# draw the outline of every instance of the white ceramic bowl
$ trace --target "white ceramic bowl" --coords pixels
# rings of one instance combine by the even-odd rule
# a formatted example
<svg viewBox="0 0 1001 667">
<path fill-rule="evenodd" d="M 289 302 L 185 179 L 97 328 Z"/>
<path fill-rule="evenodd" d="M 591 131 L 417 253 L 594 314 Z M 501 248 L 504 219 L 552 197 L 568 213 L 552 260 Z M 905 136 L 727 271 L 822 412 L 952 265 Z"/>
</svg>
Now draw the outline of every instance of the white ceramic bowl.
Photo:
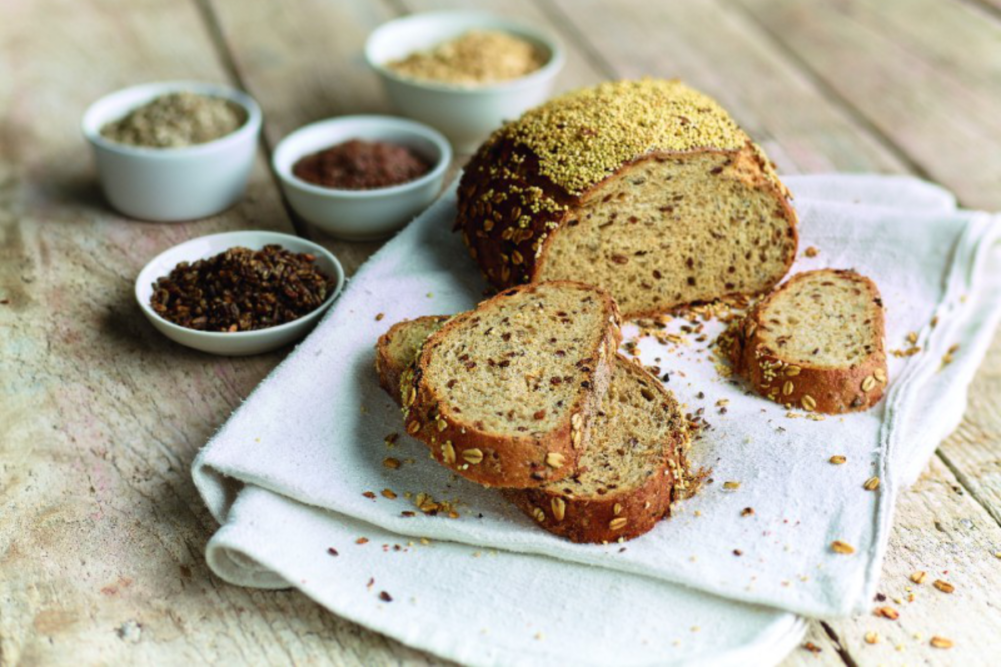
<svg viewBox="0 0 1001 667">
<path fill-rule="evenodd" d="M 142 311 L 155 328 L 172 340 L 189 347 L 214 354 L 232 356 L 256 354 L 273 350 L 302 338 L 316 323 L 342 290 L 345 280 L 343 269 L 335 256 L 321 246 L 298 237 L 275 232 L 257 231 L 239 231 L 199 237 L 175 246 L 158 255 L 142 269 L 135 283 L 135 296 Z M 298 253 L 310 253 L 316 257 L 315 265 L 334 280 L 334 286 L 325 302 L 317 309 L 293 321 L 265 329 L 227 333 L 200 331 L 180 326 L 161 317 L 150 306 L 154 283 L 161 277 L 168 275 L 179 262 L 205 259 L 236 246 L 258 250 L 269 244 L 278 244 L 288 250 Z"/>
<path fill-rule="evenodd" d="M 221 212 L 236 203 L 244 192 L 256 152 L 262 119 L 260 108 L 250 96 L 233 88 L 209 83 L 179 81 L 145 84 L 124 89 L 103 97 L 89 107 L 82 120 L 83 134 L 92 146 L 103 191 L 113 207 L 131 217 L 154 221 L 178 221 L 202 218 Z M 101 136 L 100 131 L 105 124 L 122 118 L 132 110 L 167 93 L 185 91 L 232 100 L 246 111 L 247 121 L 234 132 L 213 141 L 188 147 L 172 148 L 137 147 L 111 141 Z"/>
<path fill-rule="evenodd" d="M 390 21 L 377 28 L 368 38 L 365 48 L 366 61 L 380 76 L 390 100 L 401 113 L 436 127 L 446 134 L 459 152 L 472 152 L 495 129 L 504 121 L 516 119 L 525 111 L 545 101 L 549 95 L 554 78 L 563 66 L 565 56 L 559 41 L 551 35 L 527 25 L 480 12 L 445 11 L 416 14 Z M 532 42 L 550 55 L 543 68 L 518 79 L 475 87 L 452 85 L 403 77 L 386 67 L 387 63 L 404 58 L 414 52 L 432 48 L 441 43 L 460 36 L 471 29 L 487 29 L 505 31 Z"/>
<path fill-rule="evenodd" d="M 372 240 L 386 237 L 403 226 L 433 201 L 439 192 L 452 157 L 450 145 L 443 135 L 432 128 L 417 122 L 388 116 L 346 116 L 317 122 L 300 128 L 282 140 L 275 149 L 272 162 L 287 198 L 296 212 L 308 222 L 329 233 L 346 240 Z M 298 159 L 351 139 L 386 142 L 407 147 L 424 157 L 433 165 L 431 171 L 415 180 L 395 186 L 366 190 L 348 190 L 323 187 L 302 180 L 291 172 Z"/>
</svg>

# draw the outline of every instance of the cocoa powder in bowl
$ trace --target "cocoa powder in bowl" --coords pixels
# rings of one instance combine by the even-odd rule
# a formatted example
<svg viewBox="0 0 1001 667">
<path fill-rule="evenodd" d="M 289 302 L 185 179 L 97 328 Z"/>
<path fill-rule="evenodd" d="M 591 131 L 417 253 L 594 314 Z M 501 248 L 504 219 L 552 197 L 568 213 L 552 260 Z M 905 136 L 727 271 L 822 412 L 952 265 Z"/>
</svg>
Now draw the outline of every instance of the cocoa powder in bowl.
<svg viewBox="0 0 1001 667">
<path fill-rule="evenodd" d="M 301 158 L 294 164 L 292 171 L 295 176 L 312 184 L 335 189 L 352 190 L 365 190 L 389 187 L 413 181 L 429 172 L 434 166 L 418 153 L 404 146 L 383 142 L 371 142 L 353 139 Z"/>
</svg>

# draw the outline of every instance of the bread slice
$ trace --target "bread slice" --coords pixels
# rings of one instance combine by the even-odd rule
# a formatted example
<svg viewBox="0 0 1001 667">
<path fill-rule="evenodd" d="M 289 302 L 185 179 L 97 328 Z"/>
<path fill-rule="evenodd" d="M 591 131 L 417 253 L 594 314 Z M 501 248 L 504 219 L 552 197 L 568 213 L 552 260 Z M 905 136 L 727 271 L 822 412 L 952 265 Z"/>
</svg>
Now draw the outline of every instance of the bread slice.
<svg viewBox="0 0 1001 667">
<path fill-rule="evenodd" d="M 464 477 L 484 485 L 523 488 L 562 478 L 574 471 L 599 401 L 607 388 L 615 352 L 621 340 L 617 307 L 605 291 L 575 282 L 549 282 L 510 289 L 480 304 L 475 310 L 454 316 L 425 342 L 410 377 L 403 377 L 406 432 L 426 443 L 437 460 Z"/>
<path fill-rule="evenodd" d="M 448 316 L 426 316 L 410 320 L 404 320 L 395 324 L 379 338 L 376 348 L 375 364 L 381 386 L 399 403 L 401 400 L 401 380 L 404 373 L 417 357 L 426 339 L 433 333 L 440 329 L 449 318 Z"/>
<path fill-rule="evenodd" d="M 597 543 L 631 539 L 650 531 L 658 521 L 669 514 L 672 500 L 688 495 L 687 487 L 691 482 L 685 454 L 689 441 L 686 423 L 676 401 L 660 382 L 635 363 L 618 354 L 612 381 L 596 419 L 587 448 L 581 457 L 577 472 L 570 477 L 532 489 L 504 489 L 504 496 L 549 531 L 578 543 Z"/>
<path fill-rule="evenodd" d="M 728 295 L 764 293 L 787 274 L 797 249 L 796 215 L 789 203 L 791 197 L 764 154 L 713 99 L 676 81 L 646 79 L 605 83 L 558 96 L 496 131 L 466 166 L 459 190 L 457 227 L 488 279 L 499 287 L 544 280 L 575 280 L 600 286 L 611 294 L 627 318 L 661 313 L 687 303 L 707 301 Z"/>
<path fill-rule="evenodd" d="M 532 489 L 505 489 L 504 496 L 547 530 L 577 542 L 600 542 L 634 538 L 650 530 L 659 519 L 669 514 L 671 502 L 690 493 L 692 483 L 685 454 L 689 441 L 687 426 L 673 397 L 661 384 L 637 365 L 617 354 L 611 384 L 598 413 L 578 469 L 572 476 Z M 429 317 L 395 324 L 379 341 L 377 354 L 380 382 L 394 400 L 402 400 L 393 379 L 401 376 L 413 365 L 416 355 L 413 346 L 399 343 L 403 339 L 419 345 L 426 338 L 428 330 L 443 326 L 445 318 Z"/>
<path fill-rule="evenodd" d="M 869 409 L 881 399 L 888 379 L 884 341 L 884 309 L 877 287 L 871 280 L 853 271 L 825 269 L 796 274 L 783 285 L 756 305 L 737 326 L 731 343 L 730 354 L 736 371 L 748 379 L 757 392 L 781 404 L 829 414 Z"/>
</svg>

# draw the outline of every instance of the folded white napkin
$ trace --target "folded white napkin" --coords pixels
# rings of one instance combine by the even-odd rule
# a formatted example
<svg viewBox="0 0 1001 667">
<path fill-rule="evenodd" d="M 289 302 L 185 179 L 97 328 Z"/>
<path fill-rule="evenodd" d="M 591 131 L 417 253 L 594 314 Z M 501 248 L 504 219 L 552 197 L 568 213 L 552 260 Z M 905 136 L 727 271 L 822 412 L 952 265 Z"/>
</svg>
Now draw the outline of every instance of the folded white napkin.
<svg viewBox="0 0 1001 667">
<path fill-rule="evenodd" d="M 251 485 L 240 493 L 225 523 L 208 545 L 207 558 L 214 572 L 238 585 L 266 588 L 294 586 L 331 611 L 409 645 L 464 664 L 538 666 L 562 665 L 629 666 L 675 664 L 746 666 L 776 664 L 801 641 L 806 623 L 794 614 L 725 600 L 669 583 L 604 568 L 587 567 L 545 557 L 483 549 L 455 543 L 407 538 L 339 514 L 312 507 Z M 361 536 L 370 541 L 355 544 Z"/>
<path fill-rule="evenodd" d="M 817 616 L 844 614 L 865 608 L 877 584 L 897 487 L 914 479 L 934 449 L 962 416 L 966 390 L 1001 314 L 1001 283 L 997 270 L 999 226 L 988 214 L 956 210 L 949 193 L 911 178 L 871 176 L 787 177 L 801 221 L 801 248 L 816 246 L 818 256 L 798 259 L 793 272 L 821 267 L 854 268 L 875 280 L 887 306 L 888 348 L 908 348 L 907 332 L 918 332 L 919 354 L 890 360 L 888 397 L 870 412 L 812 421 L 747 392 L 743 386 L 718 377 L 704 344 L 665 347 L 648 338 L 640 343 L 641 360 L 671 374 L 668 386 L 691 411 L 702 406 L 713 428 L 691 450 L 693 462 L 713 468 L 714 483 L 647 535 L 622 546 L 575 545 L 546 533 L 491 491 L 457 478 L 429 459 L 424 446 L 404 436 L 399 411 L 376 384 L 372 349 L 378 336 L 399 319 L 464 311 L 481 299 L 484 285 L 451 226 L 456 204 L 453 190 L 398 235 L 362 268 L 318 328 L 249 397 L 196 459 L 193 476 L 209 508 L 224 526 L 210 547 L 210 563 L 221 576 L 246 585 L 294 584 L 332 609 L 410 643 L 416 643 L 389 619 L 381 624 L 334 602 L 336 595 L 312 584 L 331 557 L 309 545 L 320 525 L 343 538 L 368 533 L 373 542 L 402 542 L 422 537 L 550 557 L 638 575 L 621 579 L 664 592 L 664 603 L 679 591 L 653 581 L 675 582 L 734 599 Z M 612 586 L 620 575 L 540 558 L 502 554 L 492 575 L 509 581 L 527 619 L 566 607 L 551 595 L 535 594 L 525 563 L 545 563 L 572 588 L 579 581 Z M 476 600 L 477 589 L 463 587 L 463 571 L 481 566 L 467 563 L 454 574 L 431 576 L 435 563 L 411 569 L 408 558 L 369 543 L 359 562 L 370 568 L 385 557 L 401 569 L 411 596 L 436 596 L 448 580 L 469 600 Z M 459 518 L 401 515 L 415 508 L 404 492 L 458 502 Z M 603 617 L 614 628 L 645 614 L 664 614 L 648 600 L 632 615 Z M 241 569 L 241 560 L 227 557 L 230 547 L 271 570 L 264 573 Z M 837 538 L 856 547 L 853 556 L 833 554 L 828 545 Z M 874 474 L 883 480 L 877 492 L 863 491 L 862 483 Z M 448 657 L 443 640 L 418 645 Z M 848 464 L 833 467 L 827 460 L 834 454 L 846 455 Z M 404 462 L 398 471 L 382 465 L 388 455 Z M 402 434 L 393 449 L 383 443 L 389 433 Z M 952 363 L 942 367 L 943 356 L 957 343 Z M 722 481 L 740 481 L 737 491 L 724 491 Z M 789 615 L 773 614 L 768 622 L 789 623 Z M 399 496 L 391 500 L 378 494 L 387 487 Z M 728 399 L 724 415 L 715 404 Z M 585 594 L 577 587 L 565 599 Z M 466 548 L 450 544 L 450 554 Z"/>
</svg>

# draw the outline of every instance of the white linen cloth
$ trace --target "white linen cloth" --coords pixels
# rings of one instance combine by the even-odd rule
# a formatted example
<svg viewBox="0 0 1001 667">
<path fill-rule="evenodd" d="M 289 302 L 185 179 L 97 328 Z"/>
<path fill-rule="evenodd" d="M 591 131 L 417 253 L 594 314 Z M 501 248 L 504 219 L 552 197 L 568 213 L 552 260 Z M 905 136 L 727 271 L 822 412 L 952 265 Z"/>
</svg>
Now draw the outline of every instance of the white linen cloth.
<svg viewBox="0 0 1001 667">
<path fill-rule="evenodd" d="M 257 586 L 295 585 L 334 610 L 395 637 L 447 657 L 469 659 L 454 635 L 418 643 L 389 618 L 380 623 L 336 600 L 316 576 L 333 558 L 309 543 L 322 529 L 340 537 L 339 552 L 357 553 L 359 573 L 391 559 L 403 583 L 391 595 L 423 599 L 440 594 L 447 581 L 462 615 L 473 615 L 482 595 L 462 579 L 472 560 L 450 573 L 433 558 L 418 568 L 394 551 L 343 541 L 355 533 L 380 543 L 435 539 L 497 550 L 542 555 L 566 562 L 500 553 L 490 574 L 516 587 L 519 619 L 539 619 L 580 599 L 593 600 L 582 581 L 620 593 L 608 596 L 624 615 L 600 615 L 604 623 L 619 629 L 646 615 L 666 617 L 655 596 L 630 607 L 623 591 L 662 590 L 665 604 L 681 593 L 699 601 L 712 599 L 653 582 L 673 582 L 728 598 L 814 616 L 844 615 L 867 608 L 877 583 L 898 487 L 914 480 L 937 445 L 962 416 L 967 388 L 1001 314 L 999 221 L 988 214 L 957 210 L 952 196 L 940 188 L 906 177 L 829 175 L 787 178 L 800 218 L 800 255 L 792 272 L 824 267 L 854 268 L 877 282 L 887 308 L 887 348 L 908 348 L 907 332 L 917 332 L 920 354 L 890 359 L 888 395 L 873 411 L 812 421 L 748 392 L 744 386 L 718 376 L 704 343 L 666 347 L 647 337 L 639 345 L 641 359 L 671 374 L 668 386 L 691 411 L 703 406 L 712 428 L 692 447 L 692 462 L 712 468 L 715 481 L 647 535 L 621 546 L 575 545 L 544 532 L 494 492 L 458 478 L 428 459 L 425 446 L 404 436 L 399 410 L 378 386 L 373 368 L 373 347 L 378 336 L 399 319 L 467 310 L 481 299 L 485 285 L 451 226 L 455 210 L 454 188 L 365 264 L 320 325 L 253 393 L 198 456 L 192 474 L 213 515 L 224 525 L 209 547 L 209 562 L 219 575 L 238 584 Z M 415 508 L 403 492 L 459 501 L 460 518 L 400 515 Z M 555 572 L 567 585 L 566 597 L 536 591 L 525 565 Z M 478 642 L 503 656 L 514 628 L 499 620 Z M 559 648 L 582 661 L 595 654 L 583 640 Z M 851 556 L 832 553 L 828 545 L 837 538 L 857 549 Z M 771 613 L 758 627 L 791 622 L 789 614 Z M 737 609 L 750 620 L 760 609 L 714 603 L 718 610 Z M 873 475 L 882 479 L 878 492 L 863 491 L 862 483 Z M 405 462 L 397 471 L 382 465 L 388 455 Z M 400 432 L 397 446 L 388 450 L 383 438 Z M 848 457 L 845 466 L 827 463 L 834 453 Z M 468 549 L 456 544 L 447 547 L 451 559 Z M 387 487 L 400 496 L 392 501 L 377 494 Z M 943 356 L 956 344 L 952 363 L 943 366 Z M 740 481 L 738 490 L 723 490 L 723 481 Z M 810 245 L 820 250 L 812 259 L 802 253 Z M 721 327 L 710 321 L 705 330 L 713 335 Z"/>
</svg>

